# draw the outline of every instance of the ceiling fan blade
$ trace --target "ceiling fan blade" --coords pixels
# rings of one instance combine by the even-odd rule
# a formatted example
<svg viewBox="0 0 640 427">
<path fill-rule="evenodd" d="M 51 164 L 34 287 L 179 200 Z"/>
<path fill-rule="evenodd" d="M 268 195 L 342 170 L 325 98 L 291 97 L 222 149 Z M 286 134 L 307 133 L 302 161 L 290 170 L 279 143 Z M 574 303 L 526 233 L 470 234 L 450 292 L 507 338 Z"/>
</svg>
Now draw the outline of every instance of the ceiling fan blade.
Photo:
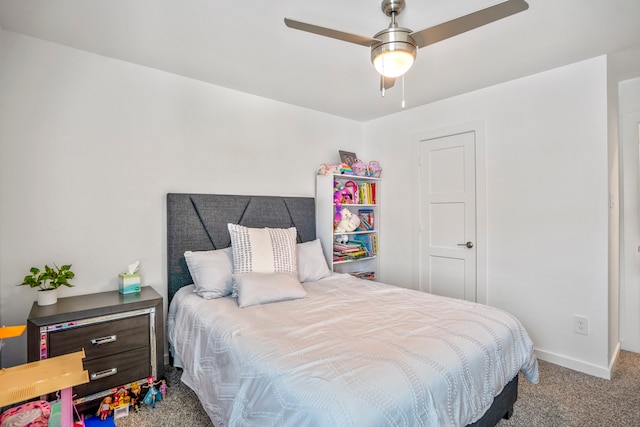
<svg viewBox="0 0 640 427">
<path fill-rule="evenodd" d="M 416 42 L 419 48 L 421 48 L 457 35 L 482 26 L 528 9 L 529 5 L 525 0 L 508 0 L 495 5 L 426 29 L 409 34 Z"/>
<path fill-rule="evenodd" d="M 385 77 L 381 75 L 380 78 L 380 89 L 381 91 L 389 89 L 393 87 L 395 83 L 396 78 L 393 78 Z"/>
<path fill-rule="evenodd" d="M 336 39 L 364 46 L 370 47 L 379 40 L 368 37 L 353 34 L 327 28 L 294 20 L 288 18 L 284 18 L 285 25 L 290 28 L 308 32 Z"/>
</svg>

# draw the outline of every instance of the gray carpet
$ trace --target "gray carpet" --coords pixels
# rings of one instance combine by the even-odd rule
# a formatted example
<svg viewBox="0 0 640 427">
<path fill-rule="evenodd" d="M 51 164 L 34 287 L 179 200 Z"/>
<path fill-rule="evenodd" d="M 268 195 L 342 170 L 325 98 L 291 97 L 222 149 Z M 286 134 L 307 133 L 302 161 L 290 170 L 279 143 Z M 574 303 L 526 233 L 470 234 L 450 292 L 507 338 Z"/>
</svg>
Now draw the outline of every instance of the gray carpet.
<svg viewBox="0 0 640 427">
<path fill-rule="evenodd" d="M 540 360 L 540 385 L 530 385 L 524 377 L 520 378 L 519 396 L 514 409 L 514 413 L 510 420 L 502 420 L 497 427 L 640 427 L 640 353 L 621 352 L 614 376 L 611 381 L 597 378 L 548 363 Z M 180 426 L 200 427 L 213 426 L 194 393 L 179 381 L 180 372 L 172 367 L 166 367 L 166 374 L 169 387 L 167 399 L 157 404 L 155 409 L 143 406 L 141 413 L 132 413 L 127 417 L 116 420 L 116 427 L 167 427 Z"/>
</svg>

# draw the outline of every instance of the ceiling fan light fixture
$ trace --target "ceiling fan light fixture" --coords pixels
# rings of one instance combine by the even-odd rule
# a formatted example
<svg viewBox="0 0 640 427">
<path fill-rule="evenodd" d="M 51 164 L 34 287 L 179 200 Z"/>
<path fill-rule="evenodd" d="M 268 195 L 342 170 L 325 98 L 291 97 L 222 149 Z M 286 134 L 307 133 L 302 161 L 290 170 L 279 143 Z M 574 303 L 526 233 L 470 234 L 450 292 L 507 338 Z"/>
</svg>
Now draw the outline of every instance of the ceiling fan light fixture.
<svg viewBox="0 0 640 427">
<path fill-rule="evenodd" d="M 411 68 L 416 57 L 418 48 L 422 48 L 518 13 L 527 10 L 529 6 L 526 0 L 503 0 L 497 4 L 419 31 L 414 31 L 398 26 L 396 18 L 405 9 L 405 0 L 382 0 L 381 9 L 391 20 L 388 28 L 379 32 L 372 37 L 366 37 L 286 18 L 284 20 L 286 26 L 292 28 L 364 46 L 371 48 L 371 61 L 381 77 L 381 92 L 393 86 L 396 78 L 402 76 Z"/>
<path fill-rule="evenodd" d="M 413 64 L 417 54 L 417 44 L 410 35 L 410 30 L 398 27 L 391 27 L 378 33 L 373 37 L 380 41 L 372 45 L 371 50 L 371 60 L 378 73 L 385 77 L 392 78 L 400 77 L 408 71 Z"/>
<path fill-rule="evenodd" d="M 415 58 L 415 47 L 412 53 L 412 50 L 398 49 L 397 48 L 392 50 L 382 50 L 379 52 L 372 53 L 372 61 L 374 66 L 378 73 L 386 77 L 391 78 L 399 77 L 406 73 L 413 65 Z"/>
</svg>

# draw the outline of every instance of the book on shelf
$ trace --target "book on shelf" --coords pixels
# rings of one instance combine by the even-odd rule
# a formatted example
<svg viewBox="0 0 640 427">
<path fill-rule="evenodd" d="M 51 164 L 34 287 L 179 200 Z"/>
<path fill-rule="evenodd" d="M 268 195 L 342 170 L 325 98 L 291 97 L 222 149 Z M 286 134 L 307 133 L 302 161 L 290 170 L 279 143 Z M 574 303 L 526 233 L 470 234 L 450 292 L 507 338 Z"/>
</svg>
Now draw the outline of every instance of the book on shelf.
<svg viewBox="0 0 640 427">
<path fill-rule="evenodd" d="M 358 196 L 360 204 L 376 204 L 376 194 L 377 190 L 375 182 L 363 182 L 358 185 Z"/>
<path fill-rule="evenodd" d="M 343 261 L 352 260 L 369 256 L 369 252 L 363 243 L 358 241 L 353 242 L 345 243 L 334 243 L 333 248 L 333 261 L 336 262 Z"/>
<path fill-rule="evenodd" d="M 351 238 L 354 241 L 361 243 L 367 252 L 368 256 L 372 256 L 376 255 L 374 244 L 375 236 L 368 234 L 364 234 L 360 235 L 356 235 Z"/>
<path fill-rule="evenodd" d="M 374 210 L 369 208 L 363 208 L 359 209 L 357 215 L 361 222 L 358 228 L 359 231 L 367 231 L 375 229 L 375 217 Z"/>
</svg>

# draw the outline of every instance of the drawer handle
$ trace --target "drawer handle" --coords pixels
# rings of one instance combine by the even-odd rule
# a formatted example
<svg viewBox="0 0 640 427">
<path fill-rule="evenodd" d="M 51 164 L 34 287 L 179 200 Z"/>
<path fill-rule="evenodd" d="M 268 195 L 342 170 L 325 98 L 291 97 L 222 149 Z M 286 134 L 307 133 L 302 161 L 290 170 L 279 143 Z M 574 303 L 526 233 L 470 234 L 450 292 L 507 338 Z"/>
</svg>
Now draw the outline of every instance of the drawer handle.
<svg viewBox="0 0 640 427">
<path fill-rule="evenodd" d="M 91 339 L 91 341 L 90 341 L 92 345 L 100 345 L 112 342 L 114 342 L 118 339 L 116 335 L 110 335 L 112 336 L 107 336 L 99 338 Z"/>
<path fill-rule="evenodd" d="M 106 370 L 105 370 L 95 373 L 91 373 L 90 378 L 93 382 L 93 380 L 97 380 L 103 378 L 117 374 L 117 368 L 111 368 Z"/>
</svg>

